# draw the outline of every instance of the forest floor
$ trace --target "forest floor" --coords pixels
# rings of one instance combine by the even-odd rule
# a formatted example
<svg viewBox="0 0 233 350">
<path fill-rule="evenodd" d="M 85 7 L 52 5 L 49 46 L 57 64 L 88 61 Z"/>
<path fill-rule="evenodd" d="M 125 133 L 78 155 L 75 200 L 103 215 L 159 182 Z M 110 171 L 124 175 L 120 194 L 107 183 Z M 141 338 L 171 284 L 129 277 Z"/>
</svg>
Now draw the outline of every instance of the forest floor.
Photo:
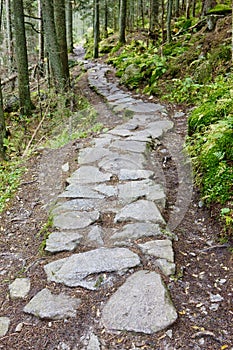
<svg viewBox="0 0 233 350">
<path fill-rule="evenodd" d="M 81 349 L 90 320 L 93 304 L 99 305 L 103 296 L 95 294 L 95 300 L 91 299 L 89 292 L 84 295 L 85 303 L 77 318 L 69 320 L 48 322 L 24 314 L 22 310 L 25 305 L 25 300 L 10 300 L 8 286 L 17 277 L 30 277 L 31 287 L 29 298 L 48 284 L 43 268 L 49 254 L 41 251 L 40 247 L 44 240 L 43 234 L 38 234 L 48 221 L 48 209 L 53 201 L 65 187 L 67 178 L 77 167 L 77 150 L 84 144 L 91 142 L 91 136 L 87 139 L 73 141 L 58 149 L 39 149 L 26 163 L 27 171 L 16 194 L 0 217 L 0 242 L 1 246 L 0 257 L 0 316 L 8 316 L 11 320 L 9 331 L 0 341 L 0 349 L 10 350 L 43 349 Z M 233 257 L 226 244 L 219 243 L 220 225 L 210 211 L 202 206 L 198 190 L 194 189 L 185 216 L 173 232 L 179 239 L 174 242 L 176 274 L 170 282 L 170 293 L 179 316 L 169 332 L 162 331 L 153 335 L 133 334 L 125 337 L 124 333 L 118 334 L 107 333 L 100 335 L 105 341 L 105 349 L 171 349 L 202 349 L 216 350 L 233 349 L 232 321 L 233 317 L 232 306 L 232 265 Z M 77 91 L 86 97 L 98 112 L 98 121 L 111 128 L 121 123 L 121 118 L 112 113 L 102 97 L 89 88 L 85 73 L 76 86 Z M 173 160 L 175 153 L 164 162 L 162 147 L 153 151 L 163 167 L 166 180 L 166 189 L 167 203 L 164 215 L 167 222 L 175 204 L 178 185 L 176 164 Z M 187 126 L 187 114 L 180 106 L 169 105 L 170 117 L 175 125 L 171 139 L 167 143 L 176 143 L 176 137 L 184 140 Z M 53 284 L 53 292 L 65 290 L 66 288 Z M 62 166 L 69 163 L 69 170 L 65 173 Z M 112 73 L 108 78 L 116 80 Z M 169 346 L 165 341 L 169 336 Z M 140 96 L 144 101 L 148 98 Z M 185 192 L 182 199 L 185 200 Z M 79 71 L 73 73 L 78 75 Z"/>
</svg>

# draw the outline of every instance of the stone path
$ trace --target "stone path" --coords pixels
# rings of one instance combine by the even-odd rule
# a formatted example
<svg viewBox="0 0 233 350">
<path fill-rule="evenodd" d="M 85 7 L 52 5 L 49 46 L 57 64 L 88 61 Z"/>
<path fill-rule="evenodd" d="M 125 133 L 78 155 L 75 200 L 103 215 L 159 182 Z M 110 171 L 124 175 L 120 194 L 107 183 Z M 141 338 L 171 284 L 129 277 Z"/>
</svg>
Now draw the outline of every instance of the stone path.
<svg viewBox="0 0 233 350">
<path fill-rule="evenodd" d="M 108 332 L 115 331 L 140 332 L 150 335 L 168 327 L 176 321 L 177 314 L 164 281 L 164 277 L 175 273 L 174 253 L 172 247 L 172 236 L 161 213 L 167 202 L 163 186 L 159 181 L 159 169 L 152 168 L 148 144 L 160 139 L 173 128 L 173 124 L 167 117 L 166 109 L 160 104 L 146 103 L 119 89 L 116 84 L 108 82 L 105 75 L 109 68 L 103 65 L 86 63 L 89 76 L 89 84 L 104 97 L 114 113 L 122 113 L 122 124 L 94 138 L 89 146 L 80 150 L 78 156 L 78 168 L 67 180 L 68 185 L 60 195 L 52 212 L 54 219 L 54 231 L 46 241 L 46 251 L 55 254 L 56 259 L 44 266 L 48 281 L 74 288 L 83 288 L 94 292 L 111 285 L 115 291 L 107 297 L 101 311 L 100 320 L 102 329 Z M 51 293 L 48 286 L 36 294 L 24 308 L 24 312 L 34 315 L 42 319 L 57 320 L 76 316 L 82 300 L 78 298 L 72 298 L 62 293 L 57 295 Z M 10 287 L 11 298 L 24 296 L 30 291 L 30 282 L 26 279 L 17 279 Z M 101 349 L 101 337 L 93 332 L 89 334 L 88 341 L 83 349 L 96 350 Z M 10 321 L 2 316 L 0 320 L 0 336 L 6 334 Z M 68 257 L 61 258 L 60 254 L 65 251 L 70 252 Z M 123 281 L 119 288 L 119 281 Z M 151 262 L 145 265 L 144 261 Z"/>
</svg>

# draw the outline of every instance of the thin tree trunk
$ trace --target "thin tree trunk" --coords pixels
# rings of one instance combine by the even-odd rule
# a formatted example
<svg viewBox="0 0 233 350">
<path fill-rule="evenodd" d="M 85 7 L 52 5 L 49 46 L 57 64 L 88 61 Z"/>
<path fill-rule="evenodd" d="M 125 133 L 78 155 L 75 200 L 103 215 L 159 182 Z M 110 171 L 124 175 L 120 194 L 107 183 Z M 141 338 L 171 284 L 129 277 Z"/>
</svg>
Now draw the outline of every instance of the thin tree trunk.
<svg viewBox="0 0 233 350">
<path fill-rule="evenodd" d="M 149 29 L 150 33 L 153 33 L 155 30 L 156 23 L 158 22 L 159 6 L 159 1 L 157 0 L 150 0 L 150 22 Z"/>
<path fill-rule="evenodd" d="M 180 5 L 180 0 L 175 0 L 175 17 L 178 18 L 179 17 L 180 7 L 179 9 Z"/>
<path fill-rule="evenodd" d="M 54 7 L 55 25 L 57 38 L 61 60 L 63 72 L 63 74 L 65 81 L 66 86 L 68 89 L 69 83 L 69 74 L 68 55 L 67 42 L 66 27 L 65 6 L 65 0 L 54 0 Z"/>
<path fill-rule="evenodd" d="M 190 19 L 190 12 L 191 0 L 186 0 L 186 19 Z"/>
<path fill-rule="evenodd" d="M 126 43 L 126 38 L 125 34 L 126 30 L 126 23 L 127 5 L 127 0 L 121 0 L 120 5 L 120 12 L 119 29 L 120 30 L 119 37 L 119 43 L 124 44 Z"/>
<path fill-rule="evenodd" d="M 94 0 L 94 35 L 94 51 L 93 56 L 94 58 L 98 58 L 99 56 L 99 48 L 100 34 L 100 30 L 99 13 L 99 0 Z"/>
<path fill-rule="evenodd" d="M 2 20 L 3 10 L 3 6 L 4 0 L 1 0 L 0 5 L 0 32 L 2 28 L 1 29 L 2 25 Z"/>
<path fill-rule="evenodd" d="M 11 7 L 10 0 L 5 0 L 6 12 L 6 28 L 7 46 L 8 65 L 8 74 L 11 76 L 13 72 L 14 69 L 13 64 L 14 60 L 13 59 L 13 43 L 12 26 Z M 11 89 L 14 90 L 15 85 L 15 81 L 13 80 L 11 84 Z"/>
<path fill-rule="evenodd" d="M 18 85 L 19 95 L 20 109 L 20 113 L 26 115 L 31 115 L 32 105 L 30 96 L 29 79 L 28 62 L 26 41 L 24 19 L 23 4 L 23 0 L 13 0 L 12 2 L 13 8 L 12 6 L 14 17 L 14 28 L 15 44 L 16 58 L 18 74 Z"/>
<path fill-rule="evenodd" d="M 67 19 L 67 40 L 68 52 L 73 53 L 74 51 L 73 34 L 73 9 L 72 0 L 66 0 L 66 13 Z"/>
<path fill-rule="evenodd" d="M 167 41 L 170 43 L 172 39 L 171 32 L 171 22 L 172 12 L 172 8 L 173 0 L 168 0 L 167 7 Z"/>
<path fill-rule="evenodd" d="M 104 37 L 107 38 L 108 36 L 108 11 L 109 13 L 108 8 L 108 0 L 105 0 L 104 5 Z"/>
<path fill-rule="evenodd" d="M 43 26 L 42 11 L 42 7 L 41 0 L 38 0 L 38 18 L 40 18 L 39 23 L 39 28 L 38 41 L 39 51 L 39 55 L 38 59 L 41 66 L 42 65 L 43 67 L 44 57 L 45 59 L 44 44 L 44 30 Z"/>
<path fill-rule="evenodd" d="M 4 160 L 5 158 L 4 141 L 5 136 L 6 134 L 5 121 L 3 107 L 2 93 L 1 82 L 1 78 L 0 80 L 0 160 Z"/>
<path fill-rule="evenodd" d="M 193 0 L 192 5 L 192 16 L 195 17 L 196 17 L 196 0 Z"/>
<path fill-rule="evenodd" d="M 145 24 L 144 11 L 144 7 L 143 0 L 140 1 L 141 12 L 142 26 L 143 30 L 145 28 Z"/>
<path fill-rule="evenodd" d="M 58 44 L 55 26 L 53 4 L 52 0 L 42 0 L 42 9 L 44 28 L 45 35 L 46 41 L 46 48 L 48 52 L 52 73 L 53 78 L 55 86 L 59 91 L 65 90 L 66 86 L 66 79 L 63 73 L 62 63 L 61 60 L 59 44 Z"/>
<path fill-rule="evenodd" d="M 166 42 L 165 41 L 165 22 L 164 24 L 165 20 L 165 5 L 164 0 L 162 0 L 161 4 L 162 12 L 161 17 L 161 21 L 162 37 L 162 43 Z"/>
</svg>

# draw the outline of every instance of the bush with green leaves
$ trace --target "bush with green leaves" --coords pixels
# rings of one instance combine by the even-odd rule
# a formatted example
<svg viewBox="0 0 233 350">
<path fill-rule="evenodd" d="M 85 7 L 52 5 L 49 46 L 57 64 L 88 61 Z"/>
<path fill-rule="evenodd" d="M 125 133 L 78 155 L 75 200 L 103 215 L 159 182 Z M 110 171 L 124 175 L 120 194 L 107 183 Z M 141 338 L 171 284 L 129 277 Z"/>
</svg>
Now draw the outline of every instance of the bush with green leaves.
<svg viewBox="0 0 233 350">
<path fill-rule="evenodd" d="M 232 203 L 233 195 L 233 111 L 232 92 L 229 88 L 232 84 L 232 79 L 227 79 L 224 84 L 214 91 L 204 103 L 194 110 L 189 119 L 189 136 L 187 140 L 187 148 L 192 159 L 193 163 L 193 167 L 197 184 L 201 189 L 203 198 L 207 204 L 214 203 L 219 203 L 223 204 L 228 202 Z"/>
</svg>

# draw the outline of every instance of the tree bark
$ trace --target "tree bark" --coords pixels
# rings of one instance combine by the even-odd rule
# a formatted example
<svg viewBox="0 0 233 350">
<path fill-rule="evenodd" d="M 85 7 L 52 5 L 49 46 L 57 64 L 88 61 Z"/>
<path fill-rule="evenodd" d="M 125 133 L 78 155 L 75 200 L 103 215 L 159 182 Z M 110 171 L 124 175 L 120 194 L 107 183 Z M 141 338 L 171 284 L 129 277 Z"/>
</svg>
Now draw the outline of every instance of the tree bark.
<svg viewBox="0 0 233 350">
<path fill-rule="evenodd" d="M 60 54 L 63 72 L 64 80 L 65 78 L 65 83 L 68 88 L 69 84 L 69 75 L 68 54 L 67 44 L 66 25 L 65 4 L 65 0 L 54 0 L 54 8 L 55 26 L 57 38 Z"/>
<path fill-rule="evenodd" d="M 74 51 L 73 34 L 73 9 L 72 0 L 66 0 L 66 10 L 67 28 L 67 40 L 68 52 L 73 53 Z"/>
<path fill-rule="evenodd" d="M 120 11 L 119 28 L 119 32 L 120 30 L 119 37 L 119 43 L 124 44 L 126 43 L 126 34 L 125 36 L 126 28 L 126 24 L 127 6 L 127 0 L 121 0 L 120 3 Z"/>
<path fill-rule="evenodd" d="M 60 48 L 57 39 L 56 31 L 55 26 L 54 15 L 53 0 L 42 0 L 42 13 L 43 17 L 44 29 L 46 41 L 46 47 L 49 57 L 51 68 L 54 83 L 56 88 L 60 91 L 66 90 L 66 77 L 64 76 L 61 59 L 60 52 Z"/>
<path fill-rule="evenodd" d="M 13 43 L 12 24 L 11 9 L 11 5 L 10 0 L 5 0 L 6 12 L 6 28 L 7 46 L 8 65 L 7 70 L 8 68 L 8 74 L 11 75 L 12 75 L 14 68 L 13 49 Z M 14 81 L 13 81 L 11 87 L 13 91 L 14 88 Z"/>
<path fill-rule="evenodd" d="M 105 0 L 104 3 L 104 37 L 107 38 L 108 36 L 108 0 Z"/>
<path fill-rule="evenodd" d="M 100 28 L 99 11 L 99 0 L 94 0 L 94 31 L 93 29 L 94 35 L 94 49 L 93 56 L 94 58 L 98 58 L 99 56 L 99 50 L 100 32 Z"/>
<path fill-rule="evenodd" d="M 2 95 L 1 80 L 0 78 L 0 160 L 4 160 L 5 158 L 4 141 L 5 136 L 6 132 L 5 123 L 3 107 Z"/>
<path fill-rule="evenodd" d="M 157 0 L 150 0 L 150 22 L 149 29 L 150 33 L 153 33 L 155 30 L 156 23 L 158 23 L 159 6 L 159 1 Z"/>
<path fill-rule="evenodd" d="M 26 40 L 24 20 L 23 1 L 21 0 L 13 0 L 12 3 L 13 7 L 14 23 L 15 49 L 16 53 L 16 58 L 18 74 L 18 85 L 20 108 L 20 113 L 28 116 L 31 115 L 32 105 L 30 96 L 29 79 L 28 62 Z"/>
<path fill-rule="evenodd" d="M 168 0 L 167 7 L 167 39 L 168 43 L 170 43 L 172 39 L 171 32 L 171 24 L 172 10 L 173 0 Z"/>
</svg>

